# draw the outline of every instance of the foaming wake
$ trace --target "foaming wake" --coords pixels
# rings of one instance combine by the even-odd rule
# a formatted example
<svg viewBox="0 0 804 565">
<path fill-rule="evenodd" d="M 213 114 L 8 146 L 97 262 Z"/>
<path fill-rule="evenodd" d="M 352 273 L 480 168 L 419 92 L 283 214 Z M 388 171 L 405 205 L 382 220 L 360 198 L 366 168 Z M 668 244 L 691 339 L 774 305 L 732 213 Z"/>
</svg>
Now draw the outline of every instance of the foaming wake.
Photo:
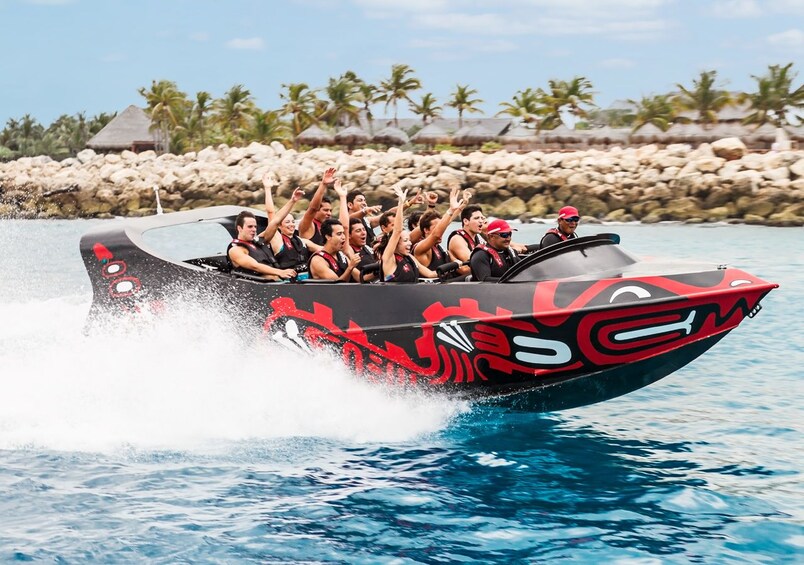
<svg viewBox="0 0 804 565">
<path fill-rule="evenodd" d="M 284 349 L 264 339 L 247 338 L 228 313 L 189 302 L 160 316 L 141 319 L 132 325 L 110 327 L 86 337 L 83 332 L 88 305 L 80 300 L 60 299 L 26 304 L 0 304 L 0 318 L 12 321 L 0 328 L 0 449 L 45 448 L 60 450 L 103 451 L 125 448 L 150 449 L 204 450 L 221 442 L 298 437 L 316 437 L 351 442 L 403 441 L 444 428 L 454 416 L 467 409 L 466 403 L 414 394 L 396 394 L 355 378 L 340 362 L 321 352 L 311 357 Z"/>
</svg>

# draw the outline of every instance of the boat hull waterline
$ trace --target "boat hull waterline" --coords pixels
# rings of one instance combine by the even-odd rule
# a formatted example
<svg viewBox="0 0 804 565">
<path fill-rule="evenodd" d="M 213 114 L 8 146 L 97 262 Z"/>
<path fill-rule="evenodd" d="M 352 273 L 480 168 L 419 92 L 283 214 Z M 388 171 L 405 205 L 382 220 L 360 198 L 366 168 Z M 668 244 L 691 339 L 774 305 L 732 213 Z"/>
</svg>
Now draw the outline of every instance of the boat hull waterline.
<svg viewBox="0 0 804 565">
<path fill-rule="evenodd" d="M 334 352 L 357 374 L 377 383 L 421 388 L 467 398 L 505 397 L 533 410 L 552 411 L 606 400 L 648 385 L 691 362 L 748 317 L 755 315 L 764 296 L 777 286 L 738 269 L 719 266 L 669 269 L 669 274 L 654 274 L 656 266 L 645 265 L 618 250 L 615 236 L 606 235 L 584 238 L 541 251 L 518 264 L 498 283 L 460 282 L 426 284 L 268 283 L 227 273 L 221 257 L 171 259 L 150 248 L 141 237 L 148 230 L 197 222 L 215 222 L 232 234 L 238 207 L 214 208 L 104 223 L 81 238 L 81 253 L 94 290 L 89 322 L 167 308 L 180 290 L 211 296 L 260 328 L 266 338 L 295 351 L 305 352 L 323 348 Z M 548 278 L 551 270 L 562 272 L 560 278 Z M 258 213 L 258 221 L 264 225 L 267 219 Z"/>
</svg>

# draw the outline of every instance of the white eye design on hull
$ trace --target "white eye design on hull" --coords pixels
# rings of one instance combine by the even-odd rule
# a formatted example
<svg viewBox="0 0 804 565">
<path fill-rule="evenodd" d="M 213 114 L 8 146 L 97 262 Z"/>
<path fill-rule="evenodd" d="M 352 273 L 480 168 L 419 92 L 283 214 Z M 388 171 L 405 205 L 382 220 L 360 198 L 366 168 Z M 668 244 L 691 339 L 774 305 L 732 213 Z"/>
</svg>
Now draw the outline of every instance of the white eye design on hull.
<svg viewBox="0 0 804 565">
<path fill-rule="evenodd" d="M 273 340 L 287 348 L 294 351 L 307 352 L 311 351 L 307 344 L 302 340 L 297 323 L 293 320 L 288 320 L 285 325 L 285 332 L 279 331 L 275 332 L 272 336 Z"/>
<path fill-rule="evenodd" d="M 731 287 L 735 287 L 749 284 L 753 284 L 749 281 L 744 279 L 739 279 L 732 281 L 730 284 Z"/>
<path fill-rule="evenodd" d="M 457 320 L 453 320 L 450 322 L 444 322 L 438 325 L 443 331 L 436 332 L 436 337 L 441 340 L 463 351 L 468 353 L 472 351 L 474 347 L 471 341 L 466 335 L 462 328 L 458 325 Z"/>
<path fill-rule="evenodd" d="M 692 323 L 696 315 L 696 311 L 692 310 L 688 316 L 687 319 L 679 322 L 654 326 L 628 331 L 617 333 L 613 335 L 613 340 L 621 342 L 673 332 L 681 330 L 687 335 L 690 335 L 692 331 Z"/>
<path fill-rule="evenodd" d="M 514 337 L 513 341 L 515 345 L 519 346 L 523 349 L 515 350 L 515 358 L 523 363 L 535 365 L 560 365 L 568 363 L 572 357 L 570 348 L 563 342 L 520 335 Z"/>
<path fill-rule="evenodd" d="M 649 291 L 641 287 L 631 285 L 633 286 L 627 286 L 620 288 L 613 293 L 610 299 L 610 303 L 613 303 L 615 299 L 619 296 L 627 293 L 635 295 L 638 299 L 642 299 L 652 297 Z"/>
<path fill-rule="evenodd" d="M 119 294 L 124 294 L 132 292 L 134 288 L 134 285 L 132 281 L 124 280 L 126 281 L 121 281 L 115 284 L 115 291 Z"/>
</svg>

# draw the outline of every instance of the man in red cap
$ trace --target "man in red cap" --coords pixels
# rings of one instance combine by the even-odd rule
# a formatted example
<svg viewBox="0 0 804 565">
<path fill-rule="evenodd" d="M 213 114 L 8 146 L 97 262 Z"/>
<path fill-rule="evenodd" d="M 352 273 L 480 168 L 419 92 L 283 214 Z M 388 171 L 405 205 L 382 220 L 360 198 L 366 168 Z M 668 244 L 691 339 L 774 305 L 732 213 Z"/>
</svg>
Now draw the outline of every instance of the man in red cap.
<svg viewBox="0 0 804 565">
<path fill-rule="evenodd" d="M 550 228 L 543 237 L 540 243 L 540 248 L 542 248 L 571 239 L 577 238 L 576 230 L 580 217 L 577 208 L 570 206 L 565 206 L 559 211 L 557 228 Z"/>
<path fill-rule="evenodd" d="M 496 219 L 489 223 L 486 231 L 488 238 L 488 244 L 478 244 L 472 251 L 469 261 L 473 280 L 490 282 L 498 280 L 519 258 L 511 246 L 512 231 L 516 231 L 504 220 Z"/>
</svg>

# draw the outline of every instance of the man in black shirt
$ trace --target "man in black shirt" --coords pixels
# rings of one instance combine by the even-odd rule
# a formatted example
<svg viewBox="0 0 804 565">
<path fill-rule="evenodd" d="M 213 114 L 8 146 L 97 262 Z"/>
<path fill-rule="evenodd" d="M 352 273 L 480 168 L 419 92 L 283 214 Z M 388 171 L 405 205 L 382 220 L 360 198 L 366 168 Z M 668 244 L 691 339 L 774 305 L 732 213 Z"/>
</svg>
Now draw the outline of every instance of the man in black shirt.
<svg viewBox="0 0 804 565">
<path fill-rule="evenodd" d="M 472 280 L 493 282 L 498 280 L 519 258 L 514 250 L 510 248 L 513 228 L 504 220 L 498 219 L 489 223 L 487 230 L 488 244 L 478 244 L 472 251 L 470 258 L 470 264 Z"/>
<path fill-rule="evenodd" d="M 540 243 L 540 248 L 542 248 L 571 239 L 578 238 L 576 231 L 580 217 L 577 208 L 570 206 L 565 206 L 559 211 L 557 228 L 552 228 L 546 232 Z"/>
</svg>

